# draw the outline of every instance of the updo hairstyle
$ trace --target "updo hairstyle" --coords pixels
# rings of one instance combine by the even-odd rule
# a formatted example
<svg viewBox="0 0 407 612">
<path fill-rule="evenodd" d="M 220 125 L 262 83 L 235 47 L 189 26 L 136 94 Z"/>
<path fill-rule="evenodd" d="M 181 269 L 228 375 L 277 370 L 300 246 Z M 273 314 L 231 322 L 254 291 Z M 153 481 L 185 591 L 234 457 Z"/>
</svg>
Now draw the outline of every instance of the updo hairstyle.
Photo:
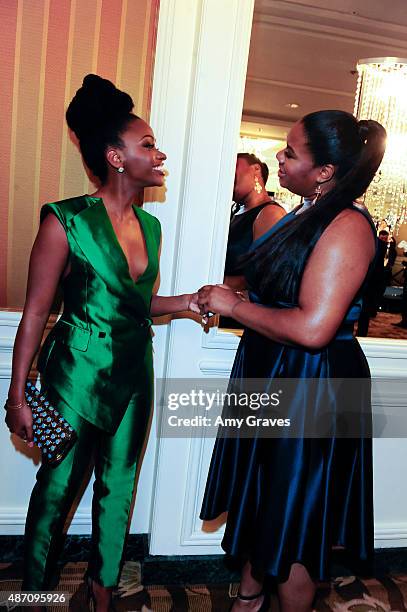
<svg viewBox="0 0 407 612">
<path fill-rule="evenodd" d="M 93 74 L 88 74 L 84 79 L 82 85 L 70 103 L 66 112 L 66 118 L 68 126 L 74 133 L 78 139 L 81 152 L 85 163 L 95 176 L 99 178 L 102 184 L 106 181 L 108 173 L 108 164 L 105 157 L 106 149 L 110 146 L 124 146 L 120 136 L 127 128 L 131 121 L 139 118 L 131 112 L 134 106 L 132 98 L 126 93 L 120 90 L 108 80 Z"/>
</svg>

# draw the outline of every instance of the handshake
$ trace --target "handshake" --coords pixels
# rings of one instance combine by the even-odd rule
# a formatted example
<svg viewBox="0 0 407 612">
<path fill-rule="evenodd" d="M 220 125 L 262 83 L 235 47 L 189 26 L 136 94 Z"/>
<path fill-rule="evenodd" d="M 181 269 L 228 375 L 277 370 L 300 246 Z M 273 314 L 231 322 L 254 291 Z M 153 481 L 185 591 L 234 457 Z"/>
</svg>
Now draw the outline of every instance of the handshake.
<svg viewBox="0 0 407 612">
<path fill-rule="evenodd" d="M 215 314 L 229 317 L 233 317 L 233 312 L 238 305 L 243 301 L 248 301 L 246 293 L 241 291 L 236 291 L 227 285 L 222 284 L 216 285 L 206 285 L 202 287 L 195 293 L 191 295 L 191 299 L 189 305 L 189 309 L 202 316 L 202 322 L 205 326 L 211 317 Z"/>
</svg>

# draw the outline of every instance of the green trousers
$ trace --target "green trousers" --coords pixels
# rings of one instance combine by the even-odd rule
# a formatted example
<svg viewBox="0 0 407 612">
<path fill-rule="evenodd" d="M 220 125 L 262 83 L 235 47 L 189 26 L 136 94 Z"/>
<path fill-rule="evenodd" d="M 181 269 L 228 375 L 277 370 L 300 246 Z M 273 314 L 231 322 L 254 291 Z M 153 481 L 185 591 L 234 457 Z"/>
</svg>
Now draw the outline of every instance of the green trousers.
<svg viewBox="0 0 407 612">
<path fill-rule="evenodd" d="M 23 590 L 42 590 L 50 588 L 60 548 L 62 532 L 69 512 L 92 462 L 94 462 L 95 476 L 92 509 L 92 546 L 88 569 L 89 576 L 103 586 L 114 587 L 119 582 L 124 546 L 129 520 L 139 455 L 142 448 L 149 420 L 151 405 L 151 391 L 134 394 L 115 434 L 111 435 L 95 427 L 77 414 L 59 398 L 49 398 L 77 432 L 78 439 L 63 461 L 56 468 L 43 464 L 37 474 L 37 481 L 32 492 L 26 521 Z"/>
</svg>

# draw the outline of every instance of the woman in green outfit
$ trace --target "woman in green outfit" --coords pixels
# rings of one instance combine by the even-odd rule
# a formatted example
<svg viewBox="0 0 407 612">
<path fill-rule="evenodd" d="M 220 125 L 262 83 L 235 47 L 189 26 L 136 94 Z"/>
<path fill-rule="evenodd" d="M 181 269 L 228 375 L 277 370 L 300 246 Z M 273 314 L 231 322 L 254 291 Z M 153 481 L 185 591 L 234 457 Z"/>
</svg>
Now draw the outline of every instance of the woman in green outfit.
<svg viewBox="0 0 407 612">
<path fill-rule="evenodd" d="M 65 310 L 47 338 L 39 357 L 38 364 L 49 398 L 78 434 L 76 443 L 58 466 L 41 465 L 31 498 L 26 522 L 23 590 L 39 591 L 49 588 L 61 533 L 68 513 L 82 483 L 84 474 L 93 454 L 95 465 L 93 508 L 92 548 L 88 571 L 88 581 L 93 601 L 98 612 L 109 609 L 112 589 L 118 582 L 138 460 L 149 420 L 153 386 L 151 316 L 188 310 L 198 311 L 194 294 L 169 297 L 153 296 L 153 287 L 157 277 L 160 242 L 160 221 L 135 205 L 142 202 L 143 189 L 148 186 L 161 186 L 164 181 L 163 163 L 167 156 L 158 150 L 150 126 L 132 113 L 133 105 L 131 98 L 108 81 L 95 75 L 88 75 L 68 107 L 66 116 L 68 125 L 77 137 L 84 161 L 89 169 L 99 180 L 100 186 L 95 193 L 45 205 L 41 212 L 41 225 L 31 254 L 26 304 L 15 342 L 12 378 L 8 396 L 6 421 L 11 431 L 33 444 L 32 415 L 24 396 L 25 382 L 40 342 L 59 281 L 63 284 Z"/>
</svg>

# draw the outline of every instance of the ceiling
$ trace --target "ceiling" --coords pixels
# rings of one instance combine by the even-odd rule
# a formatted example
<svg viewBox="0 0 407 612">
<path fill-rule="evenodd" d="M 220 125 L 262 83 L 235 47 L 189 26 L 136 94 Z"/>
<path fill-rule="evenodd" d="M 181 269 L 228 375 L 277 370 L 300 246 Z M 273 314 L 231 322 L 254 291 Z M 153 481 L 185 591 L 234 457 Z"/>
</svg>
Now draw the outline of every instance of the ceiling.
<svg viewBox="0 0 407 612">
<path fill-rule="evenodd" d="M 290 124 L 309 112 L 322 109 L 337 108 L 353 112 L 357 76 L 355 72 L 357 60 L 363 58 L 388 56 L 407 57 L 407 0 L 302 0 L 255 0 L 255 6 L 242 119 L 242 132 L 263 137 L 284 138 Z M 295 110 L 286 106 L 293 103 L 300 105 Z"/>
</svg>

